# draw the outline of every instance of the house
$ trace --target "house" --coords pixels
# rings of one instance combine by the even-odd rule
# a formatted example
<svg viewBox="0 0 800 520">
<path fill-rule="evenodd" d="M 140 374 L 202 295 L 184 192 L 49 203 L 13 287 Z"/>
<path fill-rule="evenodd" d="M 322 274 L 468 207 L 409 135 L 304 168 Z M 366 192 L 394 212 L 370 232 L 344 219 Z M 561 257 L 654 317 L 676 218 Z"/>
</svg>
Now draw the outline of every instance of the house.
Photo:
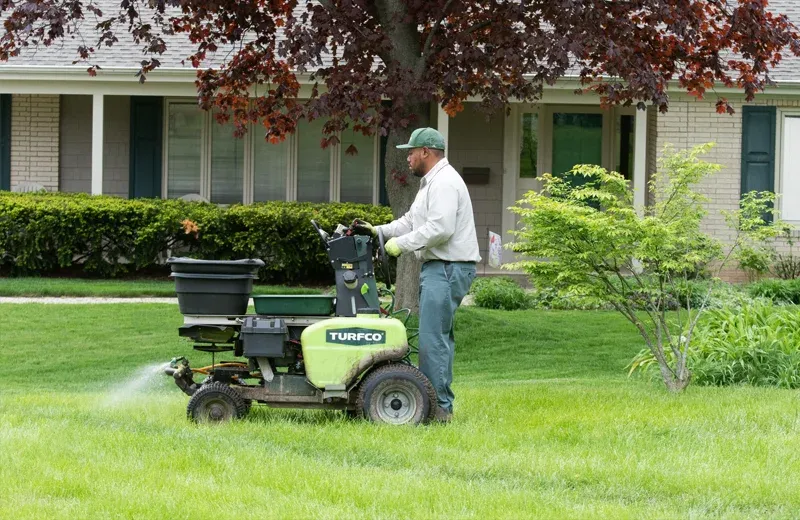
<svg viewBox="0 0 800 520">
<path fill-rule="evenodd" d="M 324 150 L 319 147 L 322 121 L 301 124 L 296 135 L 280 144 L 267 143 L 253 130 L 243 139 L 233 138 L 231 128 L 214 123 L 212 115 L 197 108 L 194 69 L 180 61 L 192 51 L 187 42 L 173 41 L 159 68 L 142 84 L 134 76 L 141 58 L 138 47 L 121 36 L 119 44 L 99 50 L 95 60 L 102 68 L 95 77 L 88 76 L 85 65 L 73 65 L 74 43 L 27 53 L 0 65 L 0 189 L 10 189 L 28 180 L 54 191 L 99 193 L 128 197 L 180 197 L 194 193 L 219 204 L 272 200 L 384 202 L 381 139 L 352 134 L 342 136 L 341 144 Z M 499 112 L 488 123 L 472 104 L 452 119 L 434 105 L 431 120 L 447 138 L 449 159 L 468 181 L 484 260 L 490 231 L 506 234 L 515 224 L 515 216 L 507 210 L 526 190 L 537 189 L 541 172 L 566 171 L 575 163 L 595 163 L 620 172 L 633 182 L 636 206 L 646 205 L 646 183 L 665 144 L 670 143 L 680 149 L 711 141 L 718 143 L 708 159 L 723 165 L 723 170 L 702 187 L 712 200 L 706 230 L 724 239 L 729 235 L 720 211 L 736 208 L 742 191 L 772 189 L 781 194 L 779 206 L 783 219 L 800 223 L 800 59 L 787 57 L 772 75 L 779 85 L 746 104 L 738 91 L 716 90 L 733 101 L 735 115 L 717 115 L 713 98 L 699 101 L 684 95 L 676 88 L 667 114 L 625 108 L 601 109 L 595 96 L 574 96 L 575 81 L 567 79 L 547 90 L 538 105 L 512 103 L 509 116 Z M 769 5 L 800 21 L 800 5 L 791 0 L 775 0 Z M 361 152 L 355 157 L 341 152 L 352 142 Z"/>
</svg>

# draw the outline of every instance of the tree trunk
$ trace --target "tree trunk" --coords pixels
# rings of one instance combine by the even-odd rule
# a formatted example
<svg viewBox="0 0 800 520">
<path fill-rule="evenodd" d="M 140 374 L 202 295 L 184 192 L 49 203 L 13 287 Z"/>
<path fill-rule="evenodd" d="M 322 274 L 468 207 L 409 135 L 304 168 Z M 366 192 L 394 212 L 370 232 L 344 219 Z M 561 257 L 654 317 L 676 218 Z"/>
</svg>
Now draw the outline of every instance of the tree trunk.
<svg viewBox="0 0 800 520">
<path fill-rule="evenodd" d="M 429 101 L 408 96 L 403 101 L 403 107 L 394 107 L 403 111 L 405 116 L 409 117 L 411 124 L 405 128 L 395 128 L 389 131 L 385 159 L 386 183 L 387 193 L 392 211 L 395 219 L 408 211 L 418 191 L 419 181 L 409 170 L 405 150 L 397 150 L 394 146 L 407 142 L 414 129 L 429 126 L 430 110 Z M 423 81 L 426 64 L 421 45 L 421 36 L 417 22 L 408 16 L 408 4 L 403 0 L 377 0 L 374 4 L 376 14 L 384 29 L 392 42 L 392 47 L 387 56 L 381 58 L 389 64 L 392 60 L 404 68 L 414 71 L 415 81 Z M 398 262 L 396 288 L 396 305 L 400 308 L 409 308 L 414 313 L 418 313 L 419 301 L 419 263 L 412 253 L 402 254 Z"/>
<path fill-rule="evenodd" d="M 676 366 L 676 374 L 670 367 L 664 352 L 663 344 L 659 340 L 656 345 L 651 345 L 651 350 L 656 358 L 663 381 L 668 390 L 674 393 L 679 393 L 686 389 L 690 383 L 691 375 L 689 371 L 685 367 Z"/>
<path fill-rule="evenodd" d="M 419 185 L 419 179 L 410 172 L 406 158 L 408 151 L 396 149 L 396 145 L 407 143 L 414 128 L 429 126 L 429 103 L 417 103 L 411 107 L 410 111 L 415 117 L 413 127 L 392 129 L 387 136 L 387 145 L 385 158 L 386 184 L 387 193 L 394 218 L 398 218 L 408 211 L 418 191 Z M 414 313 L 418 313 L 419 301 L 419 278 L 420 264 L 413 253 L 402 254 L 398 261 L 395 297 L 397 308 L 409 308 Z"/>
<path fill-rule="evenodd" d="M 690 381 L 689 377 L 678 378 L 674 377 L 669 377 L 671 378 L 665 379 L 665 383 L 668 390 L 674 393 L 679 393 L 686 389 L 689 385 Z"/>
</svg>

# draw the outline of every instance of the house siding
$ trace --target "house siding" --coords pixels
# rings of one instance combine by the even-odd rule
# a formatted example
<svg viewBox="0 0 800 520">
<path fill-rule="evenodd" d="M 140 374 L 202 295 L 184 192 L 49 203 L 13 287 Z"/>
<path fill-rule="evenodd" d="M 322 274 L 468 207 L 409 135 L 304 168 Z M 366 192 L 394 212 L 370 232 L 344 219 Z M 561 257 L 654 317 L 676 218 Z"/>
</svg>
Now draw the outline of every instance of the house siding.
<svg viewBox="0 0 800 520">
<path fill-rule="evenodd" d="M 502 112 L 495 113 L 488 122 L 485 115 L 479 111 L 475 104 L 467 104 L 465 110 L 450 120 L 448 145 L 450 149 L 447 154 L 449 161 L 460 174 L 465 167 L 485 167 L 490 169 L 489 184 L 467 184 L 472 203 L 481 257 L 485 263 L 488 258 L 488 232 L 492 231 L 499 234 L 502 232 L 502 184 L 504 137 L 504 118 Z"/>
<path fill-rule="evenodd" d="M 63 95 L 61 99 L 60 136 L 60 190 L 66 192 L 91 192 L 91 180 L 92 100 L 92 96 L 80 95 Z"/>
<path fill-rule="evenodd" d="M 11 189 L 25 181 L 37 182 L 50 191 L 57 191 L 59 187 L 59 112 L 60 100 L 58 95 L 38 95 L 14 94 L 12 98 L 11 123 Z"/>
<path fill-rule="evenodd" d="M 646 186 L 645 201 L 646 205 L 652 205 L 654 201 L 649 188 L 653 176 L 657 170 L 658 149 L 657 135 L 658 115 L 656 107 L 649 107 L 647 113 L 647 126 L 646 161 L 646 174 L 645 178 Z"/>
<path fill-rule="evenodd" d="M 671 144 L 678 150 L 686 149 L 703 143 L 714 142 L 715 146 L 704 159 L 722 165 L 721 170 L 703 181 L 698 188 L 709 200 L 706 206 L 708 213 L 701 226 L 705 232 L 726 243 L 731 243 L 736 235 L 725 223 L 723 212 L 735 210 L 739 207 L 741 192 L 742 120 L 743 100 L 729 100 L 735 111 L 733 115 L 716 113 L 715 101 L 679 99 L 670 102 L 669 112 L 658 115 L 656 145 L 660 157 L 666 144 Z M 747 105 L 787 107 L 800 107 L 800 100 L 772 98 L 762 95 Z M 732 264 L 721 275 L 729 281 L 745 281 L 746 275 Z M 784 250 L 789 246 L 779 241 L 778 250 Z M 774 175 L 780 174 L 777 161 Z"/>
<path fill-rule="evenodd" d="M 59 173 L 61 181 L 61 190 L 68 192 L 91 192 L 92 97 L 85 95 L 61 95 L 60 148 L 61 165 Z M 104 96 L 103 174 L 103 193 L 128 198 L 129 184 L 130 140 L 130 98 L 126 96 Z"/>
</svg>

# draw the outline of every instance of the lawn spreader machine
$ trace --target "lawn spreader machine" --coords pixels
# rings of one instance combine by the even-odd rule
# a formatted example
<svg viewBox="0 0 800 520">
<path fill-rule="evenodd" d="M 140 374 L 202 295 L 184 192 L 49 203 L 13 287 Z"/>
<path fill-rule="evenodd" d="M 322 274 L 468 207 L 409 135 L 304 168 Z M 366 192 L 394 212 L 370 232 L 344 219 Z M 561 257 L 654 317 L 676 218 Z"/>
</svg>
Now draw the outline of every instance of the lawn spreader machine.
<svg viewBox="0 0 800 520">
<path fill-rule="evenodd" d="M 388 264 L 381 234 L 375 239 L 355 222 L 347 227 L 340 225 L 330 235 L 311 220 L 326 250 L 335 274 L 335 295 L 252 295 L 256 314 L 246 314 L 254 280 L 263 261 L 250 259 L 227 261 L 214 261 L 177 258 L 169 259 L 184 324 L 179 329 L 179 336 L 192 340 L 194 350 L 212 353 L 212 365 L 194 369 L 183 355 L 172 360 L 166 372 L 190 398 L 187 409 L 188 418 L 200 422 L 218 422 L 245 417 L 253 404 L 265 404 L 271 407 L 337 409 L 351 416 L 394 425 L 423 423 L 432 419 L 436 406 L 436 394 L 429 380 L 412 362 L 407 324 L 410 313 L 409 309 L 394 310 L 394 296 L 387 288 L 383 304 L 375 280 L 373 248 L 388 273 Z"/>
</svg>

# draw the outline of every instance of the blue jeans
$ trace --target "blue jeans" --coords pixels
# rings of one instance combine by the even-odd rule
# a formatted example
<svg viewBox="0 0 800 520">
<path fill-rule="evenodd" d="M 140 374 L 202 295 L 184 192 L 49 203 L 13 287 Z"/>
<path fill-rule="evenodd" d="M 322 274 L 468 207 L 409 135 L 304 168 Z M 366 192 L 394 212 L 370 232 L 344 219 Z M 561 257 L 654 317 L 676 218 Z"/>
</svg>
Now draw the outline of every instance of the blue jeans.
<svg viewBox="0 0 800 520">
<path fill-rule="evenodd" d="M 422 265 L 420 281 L 419 362 L 421 370 L 433 384 L 438 398 L 438 405 L 449 412 L 453 411 L 454 394 L 451 389 L 455 343 L 454 338 L 454 318 L 456 310 L 467 293 L 476 275 L 475 262 L 457 262 L 427 261 Z"/>
</svg>

